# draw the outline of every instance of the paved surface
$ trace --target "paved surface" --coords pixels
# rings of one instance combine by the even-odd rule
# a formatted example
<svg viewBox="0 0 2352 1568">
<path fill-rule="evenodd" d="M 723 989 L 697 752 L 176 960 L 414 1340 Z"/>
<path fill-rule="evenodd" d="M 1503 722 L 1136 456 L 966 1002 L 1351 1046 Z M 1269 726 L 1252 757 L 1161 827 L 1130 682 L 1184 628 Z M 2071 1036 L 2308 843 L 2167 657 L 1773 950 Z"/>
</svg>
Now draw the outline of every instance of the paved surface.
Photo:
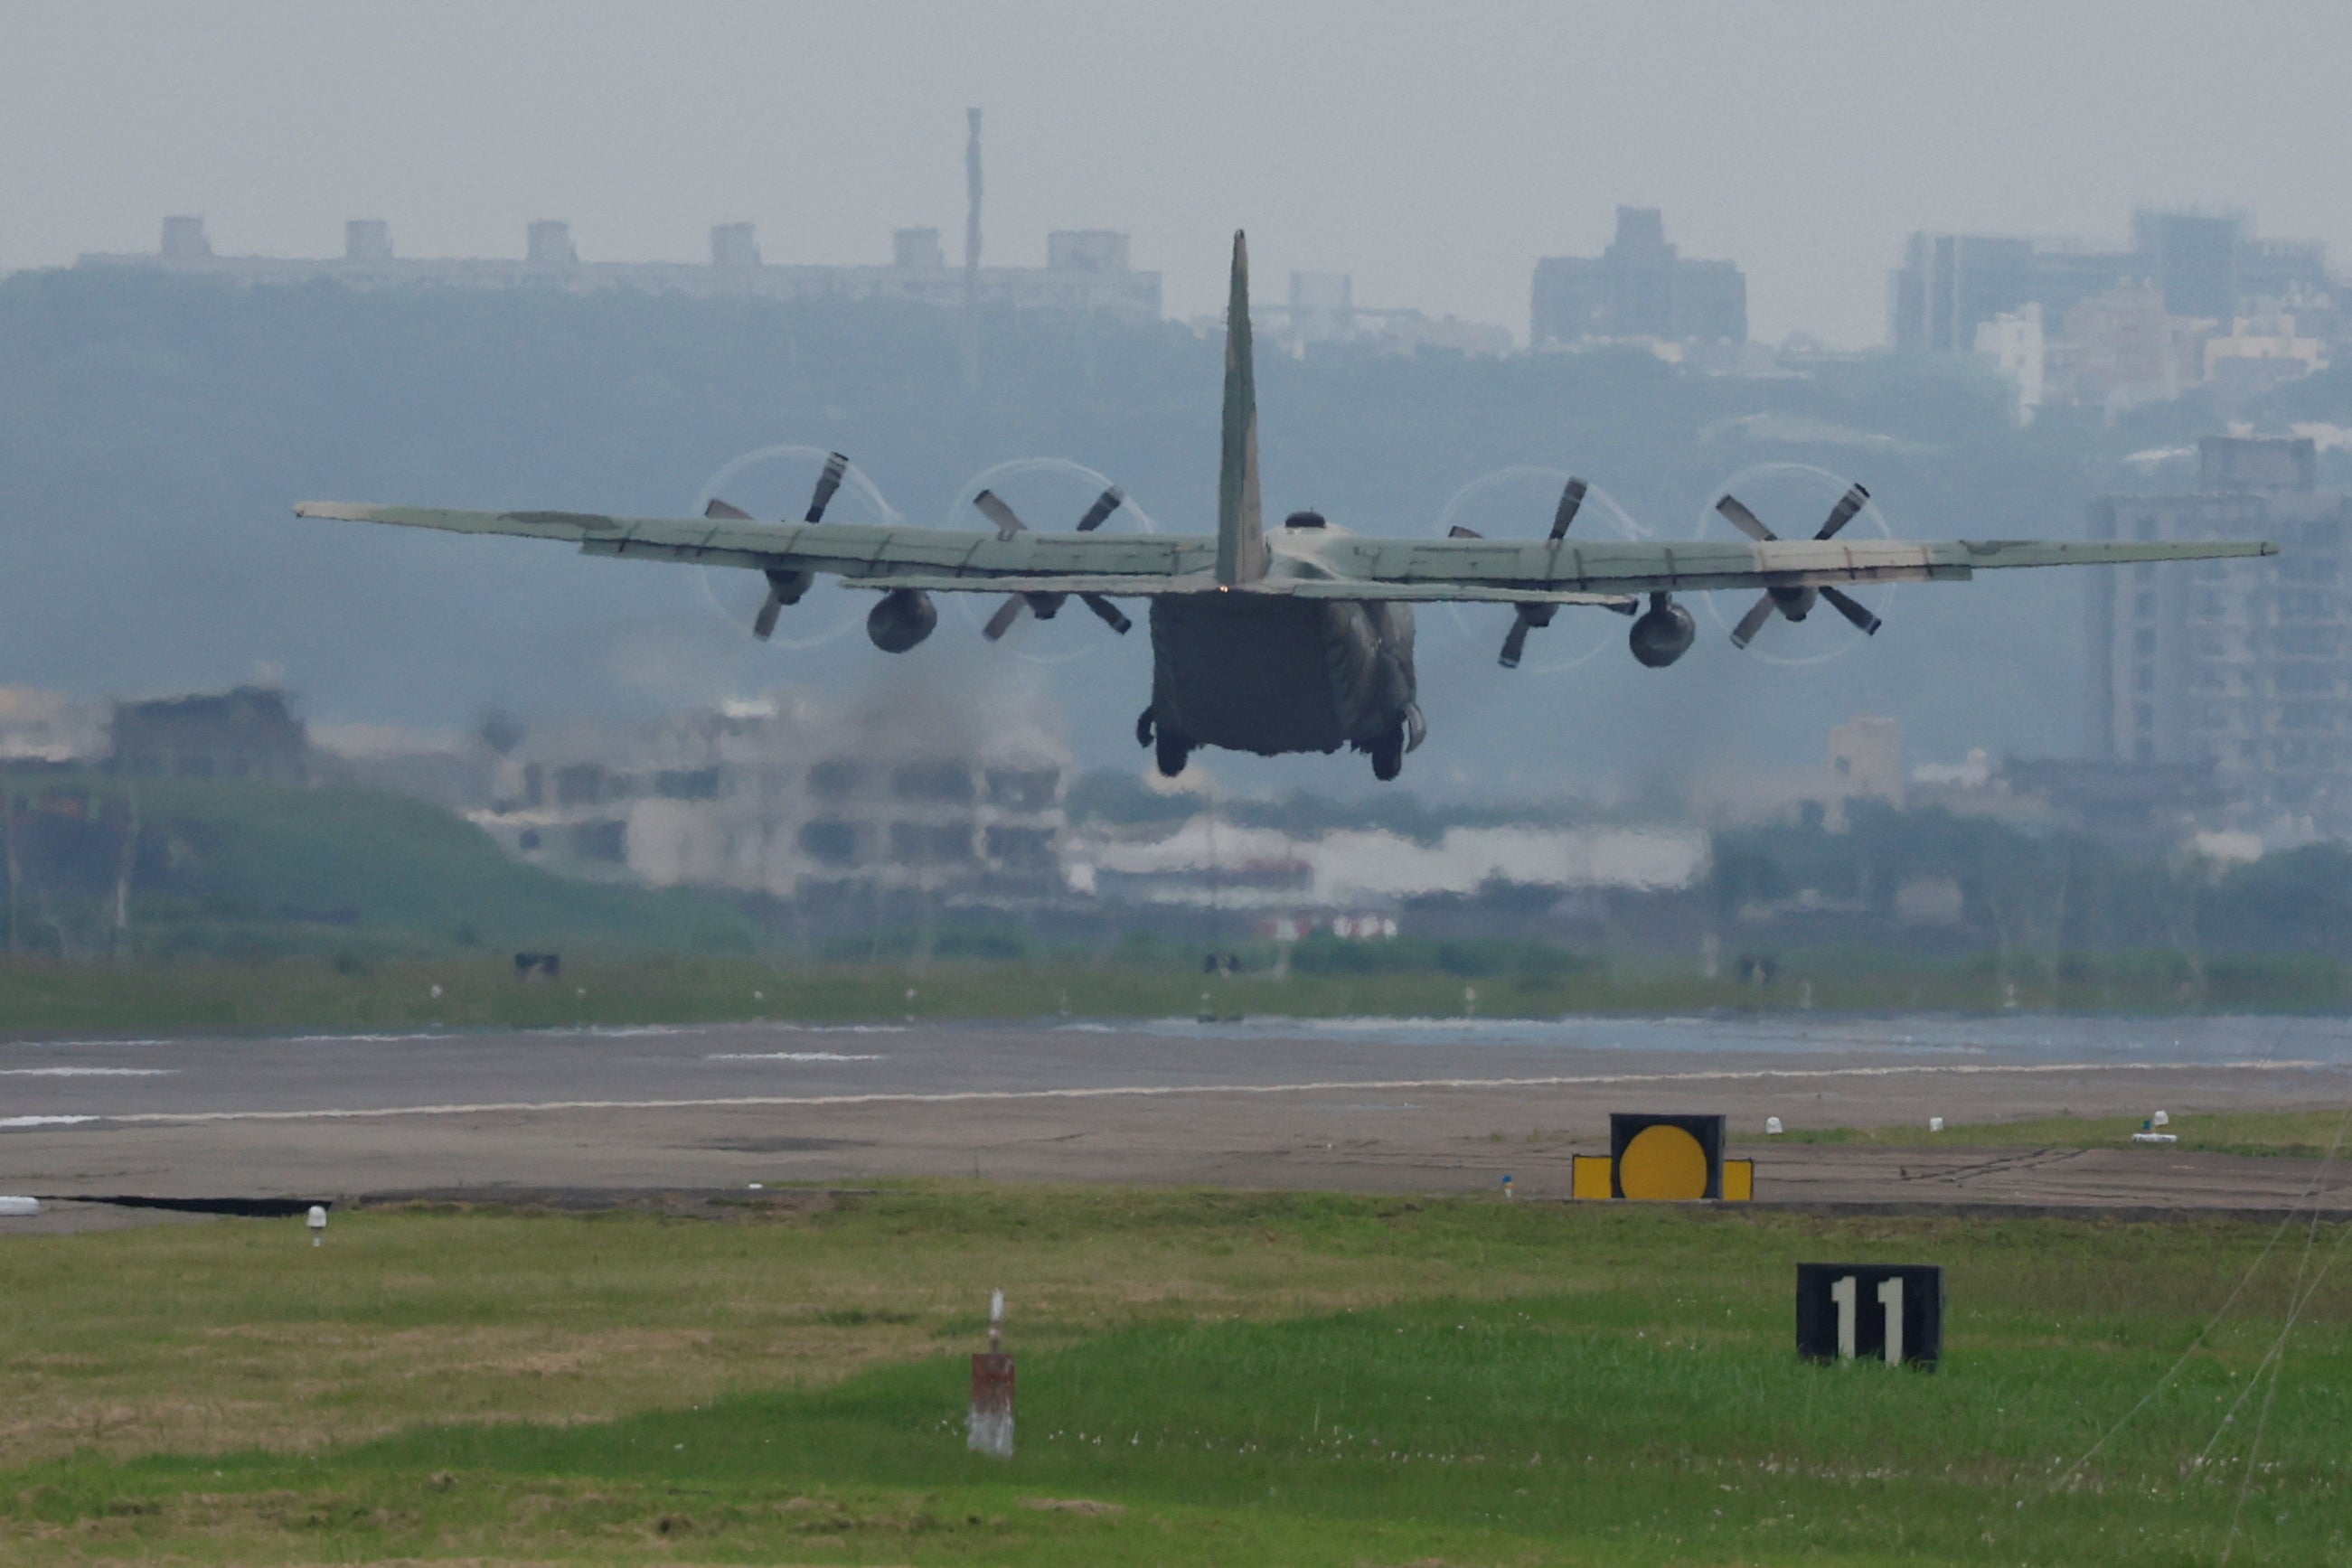
<svg viewBox="0 0 2352 1568">
<path fill-rule="evenodd" d="M 1758 1156 L 1759 1199 L 2279 1209 L 2319 1185 L 2331 1206 L 2352 1207 L 2352 1167 L 2135 1149 L 2078 1152 L 1892 1151 L 1778 1144 L 1760 1136 L 1767 1114 L 1793 1128 L 2093 1114 L 2352 1105 L 2352 1030 L 2338 1020 L 2001 1019 L 1564 1020 L 1560 1022 L 929 1025 L 843 1029 L 751 1025 L 614 1030 L 0 1043 L 0 1191 L 49 1195 L 344 1196 L 427 1190 L 740 1188 L 754 1181 L 853 1182 L 898 1174 L 1413 1191 L 1490 1188 L 1509 1172 L 1523 1197 L 1563 1196 L 1570 1154 L 1604 1148 L 1610 1110 L 1719 1110 L 1731 1116 L 1736 1151 Z"/>
</svg>

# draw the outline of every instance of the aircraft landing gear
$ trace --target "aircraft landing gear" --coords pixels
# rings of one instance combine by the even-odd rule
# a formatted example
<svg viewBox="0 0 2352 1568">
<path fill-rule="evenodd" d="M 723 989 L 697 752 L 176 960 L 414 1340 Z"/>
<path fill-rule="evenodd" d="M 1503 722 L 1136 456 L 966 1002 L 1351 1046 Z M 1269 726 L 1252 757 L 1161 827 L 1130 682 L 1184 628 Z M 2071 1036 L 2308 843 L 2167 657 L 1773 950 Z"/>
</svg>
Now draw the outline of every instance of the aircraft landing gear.
<svg viewBox="0 0 2352 1568">
<path fill-rule="evenodd" d="M 1401 774 L 1403 757 L 1407 748 L 1407 737 L 1404 727 L 1401 724 L 1368 746 L 1376 779 L 1384 782 L 1395 780 Z"/>
<path fill-rule="evenodd" d="M 1148 707 L 1139 714 L 1136 722 L 1135 734 L 1139 747 L 1150 750 L 1154 743 L 1154 720 L 1152 708 Z"/>
<path fill-rule="evenodd" d="M 1163 777 L 1172 779 L 1181 774 L 1187 765 L 1193 744 L 1190 739 L 1165 724 L 1157 725 L 1154 740 L 1155 760 L 1158 772 Z"/>
</svg>

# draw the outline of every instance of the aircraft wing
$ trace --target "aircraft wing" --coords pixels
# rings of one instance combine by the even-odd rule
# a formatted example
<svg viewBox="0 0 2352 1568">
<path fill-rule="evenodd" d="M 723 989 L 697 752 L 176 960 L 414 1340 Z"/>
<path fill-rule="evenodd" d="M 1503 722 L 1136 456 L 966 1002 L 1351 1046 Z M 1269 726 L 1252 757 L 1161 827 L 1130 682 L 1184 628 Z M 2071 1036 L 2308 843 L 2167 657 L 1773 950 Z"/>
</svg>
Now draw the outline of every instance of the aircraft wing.
<svg viewBox="0 0 2352 1568">
<path fill-rule="evenodd" d="M 1621 609 L 1638 593 L 1722 589 L 1834 586 L 1904 580 L 1966 580 L 1979 570 L 2231 558 L 2276 554 L 2277 545 L 2262 541 L 2126 542 L 1812 540 L 1648 542 L 1516 542 L 1470 538 L 1379 538 L 1333 533 L 1315 541 L 1313 559 L 1329 576 L 1275 575 L 1232 586 L 1232 591 L 1300 598 L 1588 604 Z M 1149 596 L 1214 591 L 1214 537 L 945 529 L 898 525 L 770 523 L 711 518 L 642 518 L 570 511 L 474 511 L 306 501 L 295 507 L 298 516 L 571 541 L 591 555 L 837 574 L 853 588 Z"/>
<path fill-rule="evenodd" d="M 945 529 L 901 525 L 769 523 L 712 518 L 642 518 L 569 511 L 471 511 L 307 501 L 295 507 L 299 517 L 564 540 L 593 555 L 840 575 L 853 586 L 957 591 L 1096 592 L 1116 594 L 1203 591 L 1213 588 L 1214 538 L 1197 536 Z"/>
<path fill-rule="evenodd" d="M 2121 542 L 1815 540 L 1647 542 L 1515 542 L 1481 539 L 1387 539 L 1334 537 L 1318 547 L 1318 559 L 1338 578 L 1349 580 L 1352 597 L 1482 600 L 1506 589 L 1578 591 L 1606 596 L 1721 589 L 1825 587 L 1904 580 L 1966 580 L 1979 570 L 2273 556 L 2278 546 L 2266 541 Z"/>
</svg>

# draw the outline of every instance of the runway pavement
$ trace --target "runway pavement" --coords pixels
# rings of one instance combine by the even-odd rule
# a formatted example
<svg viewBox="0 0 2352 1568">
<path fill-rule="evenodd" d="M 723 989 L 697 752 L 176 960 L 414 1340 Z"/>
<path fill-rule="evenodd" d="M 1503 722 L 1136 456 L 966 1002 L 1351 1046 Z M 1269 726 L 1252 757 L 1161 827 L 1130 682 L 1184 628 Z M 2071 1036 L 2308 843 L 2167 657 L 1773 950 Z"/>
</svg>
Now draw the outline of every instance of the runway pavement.
<svg viewBox="0 0 2352 1568">
<path fill-rule="evenodd" d="M 2021 1117 L 2352 1104 L 2352 1033 L 2337 1019 L 1770 1019 L 1374 1020 L 810 1027 L 772 1023 L 597 1030 L 0 1042 L 0 1192 L 336 1197 L 425 1190 L 746 1188 L 751 1182 L 852 1182 L 903 1174 L 1444 1192 L 1494 1186 L 1507 1171 L 1522 1197 L 1566 1192 L 1568 1155 L 1602 1146 L 1611 1109 L 1723 1111 L 1759 1166 L 1759 1198 L 2273 1207 L 2312 1186 L 2309 1163 L 2127 1150 L 2038 1157 L 1783 1145 L 1760 1136 L 1767 1114 L 1797 1127 Z"/>
</svg>

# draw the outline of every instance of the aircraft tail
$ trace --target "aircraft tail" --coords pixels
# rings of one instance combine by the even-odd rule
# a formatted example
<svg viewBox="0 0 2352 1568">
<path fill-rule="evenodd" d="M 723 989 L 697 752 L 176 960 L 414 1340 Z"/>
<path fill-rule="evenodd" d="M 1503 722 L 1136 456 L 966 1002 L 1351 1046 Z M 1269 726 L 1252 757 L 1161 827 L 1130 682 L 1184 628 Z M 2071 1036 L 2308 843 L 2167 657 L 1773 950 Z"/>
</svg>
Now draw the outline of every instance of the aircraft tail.
<svg viewBox="0 0 2352 1568">
<path fill-rule="evenodd" d="M 1234 236 L 1226 337 L 1220 480 L 1218 544 L 1214 575 L 1219 585 L 1232 585 L 1257 580 L 1266 574 L 1268 557 L 1262 524 L 1245 237 L 1239 230 Z"/>
</svg>

